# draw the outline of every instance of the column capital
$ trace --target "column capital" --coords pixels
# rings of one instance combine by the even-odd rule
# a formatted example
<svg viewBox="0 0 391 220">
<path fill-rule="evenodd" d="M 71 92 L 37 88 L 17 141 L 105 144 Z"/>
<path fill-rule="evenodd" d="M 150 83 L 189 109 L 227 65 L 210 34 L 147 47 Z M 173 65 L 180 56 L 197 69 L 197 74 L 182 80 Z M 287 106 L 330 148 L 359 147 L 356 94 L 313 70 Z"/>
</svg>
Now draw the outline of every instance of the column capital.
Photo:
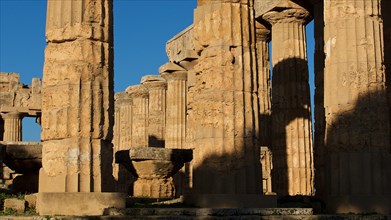
<svg viewBox="0 0 391 220">
<path fill-rule="evenodd" d="M 312 18 L 310 13 L 307 9 L 303 8 L 288 8 L 281 11 L 274 11 L 274 10 L 267 12 L 261 16 L 263 19 L 272 25 L 274 25 L 278 23 L 291 23 L 296 22 L 300 23 L 305 24 L 310 21 L 311 17 Z"/>
<path fill-rule="evenodd" d="M 165 72 L 161 73 L 161 76 L 167 80 L 168 82 L 174 80 L 185 80 L 186 82 L 187 78 L 187 71 L 175 71 L 173 72 Z"/>
<path fill-rule="evenodd" d="M 141 84 L 147 88 L 149 90 L 156 90 L 160 89 L 162 90 L 166 90 L 167 86 L 167 82 L 166 81 L 162 76 L 154 75 L 145 75 L 147 76 L 143 76 L 141 80 Z"/>
<path fill-rule="evenodd" d="M 25 113 L 20 112 L 16 111 L 12 111 L 14 112 L 0 113 L 1 117 L 1 118 L 6 119 L 22 119 L 24 117 Z"/>
<path fill-rule="evenodd" d="M 267 42 L 270 41 L 271 33 L 270 29 L 260 22 L 258 21 L 255 22 L 256 30 L 256 41 L 263 41 Z"/>
<path fill-rule="evenodd" d="M 148 90 L 145 86 L 141 85 L 132 85 L 134 86 L 130 86 L 126 89 L 126 93 L 130 95 L 131 98 L 148 98 L 149 95 Z"/>
</svg>

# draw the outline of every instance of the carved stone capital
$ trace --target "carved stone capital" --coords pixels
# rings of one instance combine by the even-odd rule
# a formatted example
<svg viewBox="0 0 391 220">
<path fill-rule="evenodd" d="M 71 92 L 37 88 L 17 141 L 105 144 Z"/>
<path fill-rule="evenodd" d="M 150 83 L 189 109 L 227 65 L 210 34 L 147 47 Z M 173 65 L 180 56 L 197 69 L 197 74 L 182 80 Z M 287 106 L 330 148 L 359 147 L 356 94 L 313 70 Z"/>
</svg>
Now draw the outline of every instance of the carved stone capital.
<svg viewBox="0 0 391 220">
<path fill-rule="evenodd" d="M 145 86 L 141 85 L 132 85 L 134 86 L 130 86 L 126 89 L 126 93 L 128 93 L 131 97 L 132 98 L 148 98 L 149 95 L 148 90 Z"/>
<path fill-rule="evenodd" d="M 25 113 L 23 113 L 15 111 L 15 112 L 0 113 L 1 117 L 3 120 L 10 119 L 22 119 L 25 115 Z"/>
<path fill-rule="evenodd" d="M 167 83 L 165 79 L 161 76 L 153 75 L 146 75 L 148 76 L 143 76 L 141 80 L 141 84 L 147 88 L 149 90 L 153 90 L 158 89 L 165 90 L 167 87 Z"/>
<path fill-rule="evenodd" d="M 256 41 L 263 41 L 267 42 L 270 41 L 271 33 L 270 29 L 268 28 L 263 24 L 257 21 L 256 24 Z"/>
<path fill-rule="evenodd" d="M 274 25 L 278 23 L 291 23 L 296 22 L 304 24 L 310 21 L 311 17 L 310 12 L 307 10 L 303 8 L 288 8 L 281 11 L 270 11 L 261 16 L 266 21 L 272 25 Z"/>
<path fill-rule="evenodd" d="M 176 71 L 174 72 L 165 72 L 161 73 L 161 76 L 167 80 L 167 81 L 176 80 L 182 80 L 186 81 L 187 79 L 187 71 Z"/>
</svg>

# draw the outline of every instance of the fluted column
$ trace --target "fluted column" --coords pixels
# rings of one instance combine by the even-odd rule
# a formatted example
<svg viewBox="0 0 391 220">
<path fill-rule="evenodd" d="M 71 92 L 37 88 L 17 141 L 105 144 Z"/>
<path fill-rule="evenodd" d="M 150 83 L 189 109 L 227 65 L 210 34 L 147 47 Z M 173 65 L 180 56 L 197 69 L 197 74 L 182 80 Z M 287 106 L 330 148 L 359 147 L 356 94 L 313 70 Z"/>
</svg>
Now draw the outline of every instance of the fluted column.
<svg viewBox="0 0 391 220">
<path fill-rule="evenodd" d="M 135 86 L 130 86 L 126 89 L 126 93 L 129 94 L 132 100 L 131 124 L 131 142 L 130 147 L 148 147 L 148 109 L 149 111 L 148 103 L 148 99 L 149 95 L 148 91 L 146 87 L 142 85 L 133 85 Z"/>
<path fill-rule="evenodd" d="M 113 64 L 113 41 L 112 0 L 48 0 L 47 8 L 46 37 L 48 44 L 45 49 L 45 56 L 42 86 L 42 130 L 41 137 L 43 141 L 42 158 L 42 165 L 39 178 L 39 192 L 38 197 L 40 214 L 67 214 L 71 209 L 74 215 L 86 215 L 91 214 L 98 215 L 103 212 L 102 207 L 112 206 L 115 201 L 116 194 L 99 192 L 109 192 L 114 190 L 114 180 L 112 174 L 113 148 L 112 142 L 114 115 Z M 76 202 L 77 198 L 90 198 L 89 203 L 81 206 Z M 99 203 L 99 207 L 92 204 Z M 102 198 L 111 198 L 103 201 Z M 85 207 L 95 207 L 90 209 Z"/>
<path fill-rule="evenodd" d="M 181 149 L 185 147 L 186 118 L 186 104 L 187 82 L 187 71 L 177 71 L 173 72 L 165 72 L 161 74 L 167 81 L 167 99 L 166 122 L 166 148 L 170 148 Z"/>
<path fill-rule="evenodd" d="M 272 93 L 272 119 L 273 138 L 272 149 L 274 161 L 273 170 L 273 190 L 279 195 L 313 195 L 314 191 L 314 178 L 313 155 L 310 101 L 310 92 L 308 80 L 308 69 L 306 49 L 306 45 L 305 24 L 310 20 L 310 15 L 307 10 L 298 5 L 292 5 L 291 7 L 280 11 L 271 11 L 263 15 L 263 19 L 269 22 L 272 26 L 272 60 L 273 64 Z"/>
<path fill-rule="evenodd" d="M 115 94 L 115 117 L 113 142 L 114 146 L 114 156 L 117 151 L 122 150 L 127 150 L 131 148 L 132 140 L 132 100 L 129 94 L 125 92 L 119 92 Z M 114 177 L 117 182 L 116 187 L 116 192 L 124 192 L 128 193 L 134 178 L 131 174 L 126 168 L 119 164 L 113 162 L 113 173 Z"/>
<path fill-rule="evenodd" d="M 166 94 L 167 84 L 165 79 L 160 76 L 148 75 L 150 76 L 144 76 L 141 80 L 142 85 L 148 89 L 149 96 L 148 115 L 148 147 L 157 147 L 164 148 L 165 146 L 166 112 Z"/>
<path fill-rule="evenodd" d="M 22 141 L 22 122 L 23 114 L 19 112 L 10 112 L 6 113 L 1 113 L 1 116 L 4 122 L 4 126 L 3 141 Z"/>
<path fill-rule="evenodd" d="M 193 184 L 194 196 L 201 197 L 199 205 L 222 206 L 261 206 L 262 182 L 260 162 L 260 150 L 257 138 L 259 110 L 255 109 L 253 103 L 257 98 L 256 60 L 255 53 L 255 25 L 252 1 L 247 0 L 235 1 L 199 1 L 195 11 L 194 26 L 194 44 L 197 52 L 200 56 L 197 63 L 194 67 L 195 76 L 194 83 L 188 90 L 188 113 L 192 134 L 194 150 L 194 159 Z"/>
<path fill-rule="evenodd" d="M 369 212 L 374 212 L 387 214 L 391 212 L 391 165 L 390 106 L 387 100 L 387 83 L 389 79 L 386 73 L 388 68 L 385 64 L 385 57 L 384 38 L 386 29 L 383 25 L 383 15 L 381 11 L 386 1 L 370 0 L 338 1 L 324 0 L 324 32 L 325 50 L 324 99 L 326 123 L 324 158 L 325 180 L 323 197 L 326 201 L 329 210 L 333 212 L 356 212 L 360 213 Z"/>
<path fill-rule="evenodd" d="M 256 45 L 257 59 L 258 81 L 258 98 L 260 118 L 259 120 L 260 140 L 260 145 L 263 146 L 271 147 L 271 95 L 270 64 L 268 43 L 270 40 L 270 30 L 263 24 L 257 21 L 256 24 Z"/>
</svg>

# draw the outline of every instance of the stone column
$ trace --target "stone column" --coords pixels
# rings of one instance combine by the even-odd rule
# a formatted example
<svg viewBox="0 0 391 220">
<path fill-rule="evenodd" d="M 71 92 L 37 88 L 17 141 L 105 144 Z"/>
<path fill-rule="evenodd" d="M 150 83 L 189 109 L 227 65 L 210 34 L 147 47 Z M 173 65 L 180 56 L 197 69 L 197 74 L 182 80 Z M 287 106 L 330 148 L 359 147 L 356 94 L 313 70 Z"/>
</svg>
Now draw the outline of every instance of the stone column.
<svg viewBox="0 0 391 220">
<path fill-rule="evenodd" d="M 258 81 L 258 98 L 260 118 L 259 121 L 260 145 L 263 146 L 271 147 L 271 95 L 270 64 L 268 44 L 270 40 L 270 30 L 263 24 L 257 21 L 256 22 L 256 45 L 257 59 Z"/>
<path fill-rule="evenodd" d="M 166 111 L 166 94 L 167 84 L 165 79 L 160 76 L 149 75 L 142 77 L 141 81 L 142 85 L 148 89 L 149 96 L 148 113 L 148 147 L 158 147 L 163 148 L 165 147 Z"/>
<path fill-rule="evenodd" d="M 260 148 L 257 138 L 259 111 L 254 108 L 253 103 L 257 98 L 256 58 L 255 53 L 255 27 L 252 1 L 245 0 L 237 1 L 205 1 L 199 0 L 195 11 L 194 26 L 194 44 L 197 52 L 200 56 L 197 63 L 194 67 L 194 85 L 189 88 L 188 95 L 189 101 L 188 109 L 189 125 L 194 133 L 192 138 L 194 149 L 193 191 L 194 203 L 199 206 L 218 207 L 259 207 L 265 205 L 262 201 L 262 182 L 260 160 Z"/>
<path fill-rule="evenodd" d="M 4 126 L 3 141 L 14 141 L 19 142 L 17 141 L 22 141 L 22 123 L 23 113 L 17 112 L 9 112 L 7 113 L 1 113 L 1 116 L 4 122 Z"/>
<path fill-rule="evenodd" d="M 306 49 L 306 44 L 305 25 L 310 19 L 310 13 L 304 8 L 291 2 L 289 2 L 285 9 L 280 11 L 269 11 L 261 17 L 272 25 L 272 60 L 273 64 L 272 85 L 272 113 L 273 145 L 272 149 L 274 165 L 273 166 L 273 189 L 279 196 L 290 195 L 313 195 L 314 191 L 314 178 L 313 155 L 310 101 L 310 92 L 308 80 L 308 69 Z"/>
<path fill-rule="evenodd" d="M 387 214 L 391 212 L 391 163 L 390 106 L 387 97 L 387 83 L 390 79 L 386 75 L 384 39 L 386 29 L 383 24 L 382 2 L 389 1 L 367 0 L 341 1 L 324 0 L 324 28 L 325 50 L 324 99 L 326 122 L 326 127 L 324 156 L 325 182 L 324 197 L 329 211 L 340 213 L 352 212 L 356 213 L 373 212 Z"/>
<path fill-rule="evenodd" d="M 114 146 L 114 156 L 117 151 L 122 150 L 126 150 L 131 148 L 132 132 L 132 100 L 129 95 L 125 92 L 119 92 L 115 94 L 115 112 L 114 119 L 115 117 L 113 142 Z M 113 173 L 114 177 L 117 182 L 116 187 L 116 192 L 124 192 L 128 193 L 130 189 L 132 183 L 133 177 L 129 171 L 124 168 L 121 164 L 113 163 Z"/>
<path fill-rule="evenodd" d="M 179 149 L 185 148 L 186 117 L 186 109 L 187 79 L 187 71 L 175 71 L 173 72 L 165 72 L 161 74 L 167 81 L 167 99 L 166 122 L 166 148 L 170 148 Z"/>
<path fill-rule="evenodd" d="M 187 92 L 187 71 L 181 70 L 177 71 L 167 71 L 160 73 L 167 81 L 167 99 L 166 122 L 166 148 L 181 149 L 186 148 L 185 144 L 186 138 L 186 126 Z M 190 172 L 186 167 L 191 167 L 191 162 L 188 162 L 174 177 L 174 181 L 177 195 L 183 195 L 188 188 L 192 177 Z"/>
<path fill-rule="evenodd" d="M 324 46 L 324 13 L 323 9 L 324 7 L 323 0 L 310 0 L 314 6 L 314 36 L 315 42 L 314 65 L 315 90 L 314 97 L 314 127 L 315 125 L 314 133 L 314 164 L 316 171 L 315 179 L 316 197 L 320 196 L 323 192 L 325 182 L 324 181 L 324 176 L 323 161 L 324 153 L 322 152 L 324 148 L 325 128 L 325 121 L 324 98 L 324 67 L 325 63 Z"/>
<path fill-rule="evenodd" d="M 132 100 L 131 127 L 132 132 L 131 135 L 131 143 L 130 147 L 148 147 L 148 114 L 149 110 L 148 103 L 148 99 L 149 95 L 146 87 L 142 85 L 133 85 L 135 86 L 130 86 L 126 89 L 126 93 L 129 94 Z"/>
<path fill-rule="evenodd" d="M 105 207 L 124 206 L 124 201 L 119 194 L 111 193 L 99 193 L 114 191 L 114 180 L 112 174 L 112 167 L 113 151 L 111 142 L 113 131 L 114 100 L 113 85 L 113 51 L 112 0 L 48 0 L 46 34 L 48 44 L 45 50 L 45 58 L 42 89 L 42 132 L 41 137 L 43 141 L 42 166 L 39 179 L 38 210 L 40 214 L 47 215 L 58 214 L 69 215 L 102 215 Z"/>
</svg>

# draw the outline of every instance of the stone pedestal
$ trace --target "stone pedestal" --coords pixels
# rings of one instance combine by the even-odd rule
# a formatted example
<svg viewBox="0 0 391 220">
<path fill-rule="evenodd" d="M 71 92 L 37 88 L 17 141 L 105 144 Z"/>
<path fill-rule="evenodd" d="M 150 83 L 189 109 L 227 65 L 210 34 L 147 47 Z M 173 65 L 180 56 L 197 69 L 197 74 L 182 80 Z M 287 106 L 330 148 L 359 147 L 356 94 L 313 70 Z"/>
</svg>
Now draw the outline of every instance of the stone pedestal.
<svg viewBox="0 0 391 220">
<path fill-rule="evenodd" d="M 272 149 L 273 153 L 273 189 L 279 196 L 290 195 L 314 195 L 314 175 L 313 156 L 310 99 L 310 93 L 308 79 L 308 69 L 306 49 L 306 44 L 305 25 L 310 19 L 310 14 L 306 9 L 290 1 L 285 7 L 284 10 L 267 12 L 261 17 L 272 25 L 272 59 L 273 65 L 272 112 L 273 145 Z"/>
<path fill-rule="evenodd" d="M 326 127 L 324 152 L 324 181 L 322 198 L 326 201 L 326 207 L 330 212 L 345 213 L 349 212 L 362 213 L 374 212 L 386 214 L 391 213 L 391 177 L 390 104 L 387 98 L 387 85 L 390 81 L 386 72 L 389 67 L 385 65 L 385 57 L 384 38 L 386 29 L 383 25 L 383 14 L 382 9 L 387 1 L 366 0 L 344 1 L 338 2 L 331 0 L 325 0 L 324 5 L 324 36 L 325 48 L 324 99 Z"/>
<path fill-rule="evenodd" d="M 101 193 L 114 190 L 114 180 L 112 174 L 112 165 L 113 151 L 111 142 L 113 131 L 114 100 L 113 81 L 113 51 L 112 0 L 106 0 L 98 1 L 90 0 L 70 1 L 66 0 L 48 0 L 46 34 L 48 44 L 45 50 L 45 58 L 42 89 L 42 132 L 41 137 L 43 141 L 42 158 L 42 166 L 39 177 L 39 188 L 38 203 L 47 204 L 43 206 L 38 206 L 38 211 L 41 215 L 48 214 L 70 214 L 64 204 L 75 207 L 71 215 L 81 215 L 87 213 L 97 215 L 103 214 L 101 205 L 86 212 L 83 207 L 98 203 Z M 45 193 L 54 194 L 61 193 L 62 196 L 47 197 Z M 106 203 L 102 207 L 108 207 L 111 203 Z M 90 199 L 84 202 L 79 198 Z"/>
<path fill-rule="evenodd" d="M 121 164 L 129 170 L 137 179 L 134 184 L 134 197 L 161 198 L 171 198 L 175 196 L 175 189 L 172 176 L 180 170 L 186 162 L 190 162 L 192 159 L 192 150 L 180 149 L 152 148 L 137 147 L 124 151 L 120 151 L 116 153 L 116 162 Z"/>
<path fill-rule="evenodd" d="M 23 113 L 15 112 L 10 112 L 6 113 L 1 113 L 1 116 L 4 122 L 4 126 L 3 141 L 22 141 L 22 123 Z"/>
</svg>

